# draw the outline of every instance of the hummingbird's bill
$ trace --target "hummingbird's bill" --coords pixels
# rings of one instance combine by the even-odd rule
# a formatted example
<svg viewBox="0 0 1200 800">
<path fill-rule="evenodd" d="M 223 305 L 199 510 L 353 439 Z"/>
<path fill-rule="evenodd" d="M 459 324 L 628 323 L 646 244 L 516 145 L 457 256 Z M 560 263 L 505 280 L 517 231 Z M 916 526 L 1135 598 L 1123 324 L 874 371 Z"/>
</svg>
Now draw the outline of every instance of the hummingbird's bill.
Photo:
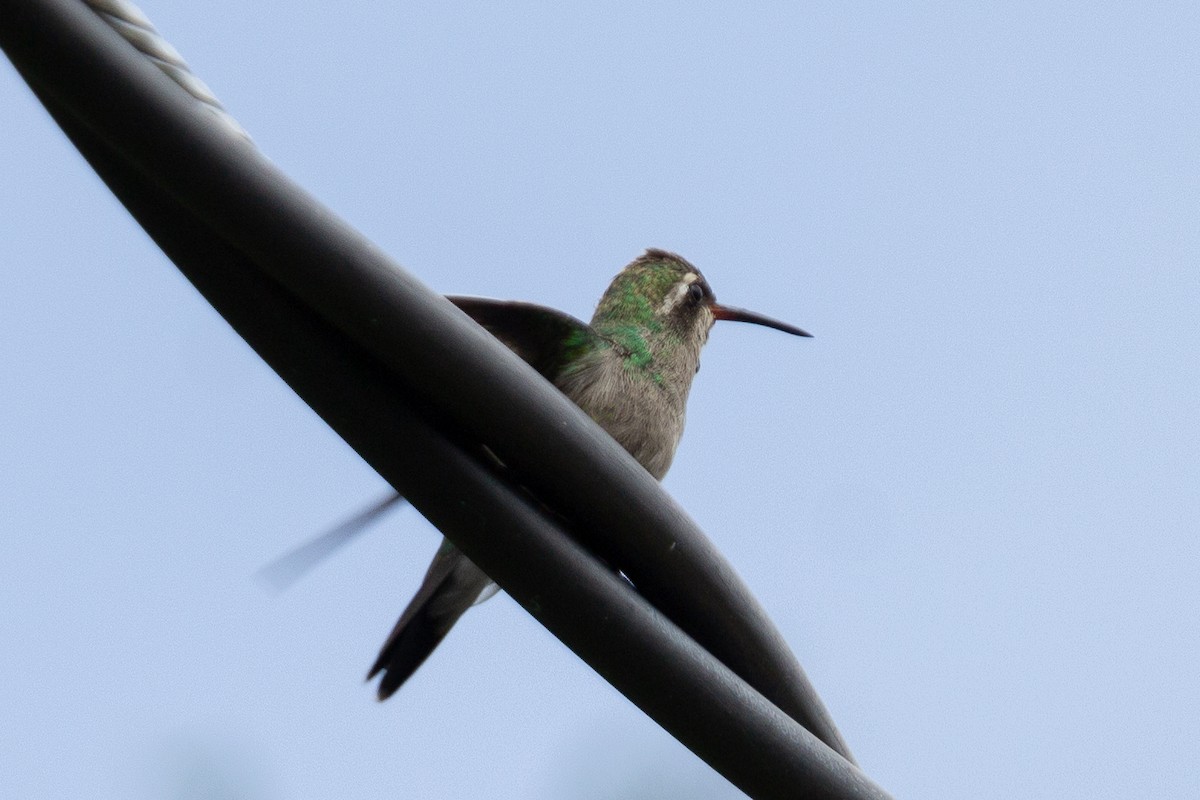
<svg viewBox="0 0 1200 800">
<path fill-rule="evenodd" d="M 797 327 L 748 310 L 713 303 L 710 308 L 715 318 L 719 320 L 747 322 L 768 327 L 798 336 L 812 338 L 811 334 Z"/>
</svg>

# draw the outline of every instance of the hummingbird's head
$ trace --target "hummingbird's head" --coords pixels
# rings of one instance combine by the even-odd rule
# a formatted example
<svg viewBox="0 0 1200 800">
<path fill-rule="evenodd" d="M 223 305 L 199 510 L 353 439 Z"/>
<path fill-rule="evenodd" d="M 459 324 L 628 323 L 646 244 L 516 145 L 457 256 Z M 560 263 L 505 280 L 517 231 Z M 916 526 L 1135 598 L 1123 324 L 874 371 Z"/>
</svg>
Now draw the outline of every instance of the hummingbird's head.
<svg viewBox="0 0 1200 800">
<path fill-rule="evenodd" d="M 632 327 L 649 338 L 692 344 L 698 349 L 706 341 L 709 331 L 716 320 L 742 321 L 767 326 L 799 336 L 811 336 L 803 330 L 750 311 L 718 304 L 710 287 L 698 269 L 678 255 L 660 249 L 650 249 L 626 266 L 613 280 L 600 302 L 592 322 L 593 327 L 603 333 Z"/>
</svg>

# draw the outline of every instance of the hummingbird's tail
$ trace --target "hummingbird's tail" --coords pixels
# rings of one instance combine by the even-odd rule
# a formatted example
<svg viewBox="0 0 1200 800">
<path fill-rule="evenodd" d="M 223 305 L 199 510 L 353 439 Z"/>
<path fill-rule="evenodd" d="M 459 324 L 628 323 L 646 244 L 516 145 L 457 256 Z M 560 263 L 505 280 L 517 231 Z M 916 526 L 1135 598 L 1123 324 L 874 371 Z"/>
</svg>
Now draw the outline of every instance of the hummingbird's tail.
<svg viewBox="0 0 1200 800">
<path fill-rule="evenodd" d="M 444 540 L 428 570 L 420 588 L 399 619 L 367 676 L 368 681 L 380 672 L 384 673 L 378 688 L 378 698 L 383 701 L 393 694 L 420 666 L 464 612 L 478 600 L 491 583 L 491 579 L 448 541 Z"/>
</svg>

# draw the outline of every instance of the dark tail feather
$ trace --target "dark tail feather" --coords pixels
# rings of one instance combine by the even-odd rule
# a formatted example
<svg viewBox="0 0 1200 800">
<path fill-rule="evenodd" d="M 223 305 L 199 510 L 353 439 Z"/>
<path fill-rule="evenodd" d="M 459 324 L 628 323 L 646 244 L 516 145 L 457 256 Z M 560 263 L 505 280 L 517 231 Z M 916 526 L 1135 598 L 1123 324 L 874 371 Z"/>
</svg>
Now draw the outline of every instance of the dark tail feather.
<svg viewBox="0 0 1200 800">
<path fill-rule="evenodd" d="M 401 616 L 368 674 L 367 681 L 382 671 L 383 675 L 378 688 L 378 699 L 386 700 L 417 670 L 462 615 L 479 597 L 481 593 L 490 583 L 490 579 L 448 541 L 444 541 L 427 572 L 421 587 Z"/>
<path fill-rule="evenodd" d="M 404 629 L 395 636 L 381 652 L 368 676 L 368 680 L 383 671 L 378 688 L 378 699 L 382 701 L 391 696 L 422 664 L 445 636 L 453 622 L 448 625 L 434 618 L 427 607 L 421 607 L 406 623 Z"/>
</svg>

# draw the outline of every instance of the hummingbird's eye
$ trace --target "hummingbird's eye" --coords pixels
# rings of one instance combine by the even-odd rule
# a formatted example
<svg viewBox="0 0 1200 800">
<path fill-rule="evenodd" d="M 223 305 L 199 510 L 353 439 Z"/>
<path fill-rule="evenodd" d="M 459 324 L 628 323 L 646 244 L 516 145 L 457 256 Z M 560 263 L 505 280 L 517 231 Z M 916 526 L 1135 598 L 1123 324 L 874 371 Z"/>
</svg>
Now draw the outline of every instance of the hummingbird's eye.
<svg viewBox="0 0 1200 800">
<path fill-rule="evenodd" d="M 703 285 L 696 283 L 692 283 L 688 289 L 688 296 L 691 301 L 695 302 L 699 302 L 705 297 L 705 291 Z"/>
</svg>

